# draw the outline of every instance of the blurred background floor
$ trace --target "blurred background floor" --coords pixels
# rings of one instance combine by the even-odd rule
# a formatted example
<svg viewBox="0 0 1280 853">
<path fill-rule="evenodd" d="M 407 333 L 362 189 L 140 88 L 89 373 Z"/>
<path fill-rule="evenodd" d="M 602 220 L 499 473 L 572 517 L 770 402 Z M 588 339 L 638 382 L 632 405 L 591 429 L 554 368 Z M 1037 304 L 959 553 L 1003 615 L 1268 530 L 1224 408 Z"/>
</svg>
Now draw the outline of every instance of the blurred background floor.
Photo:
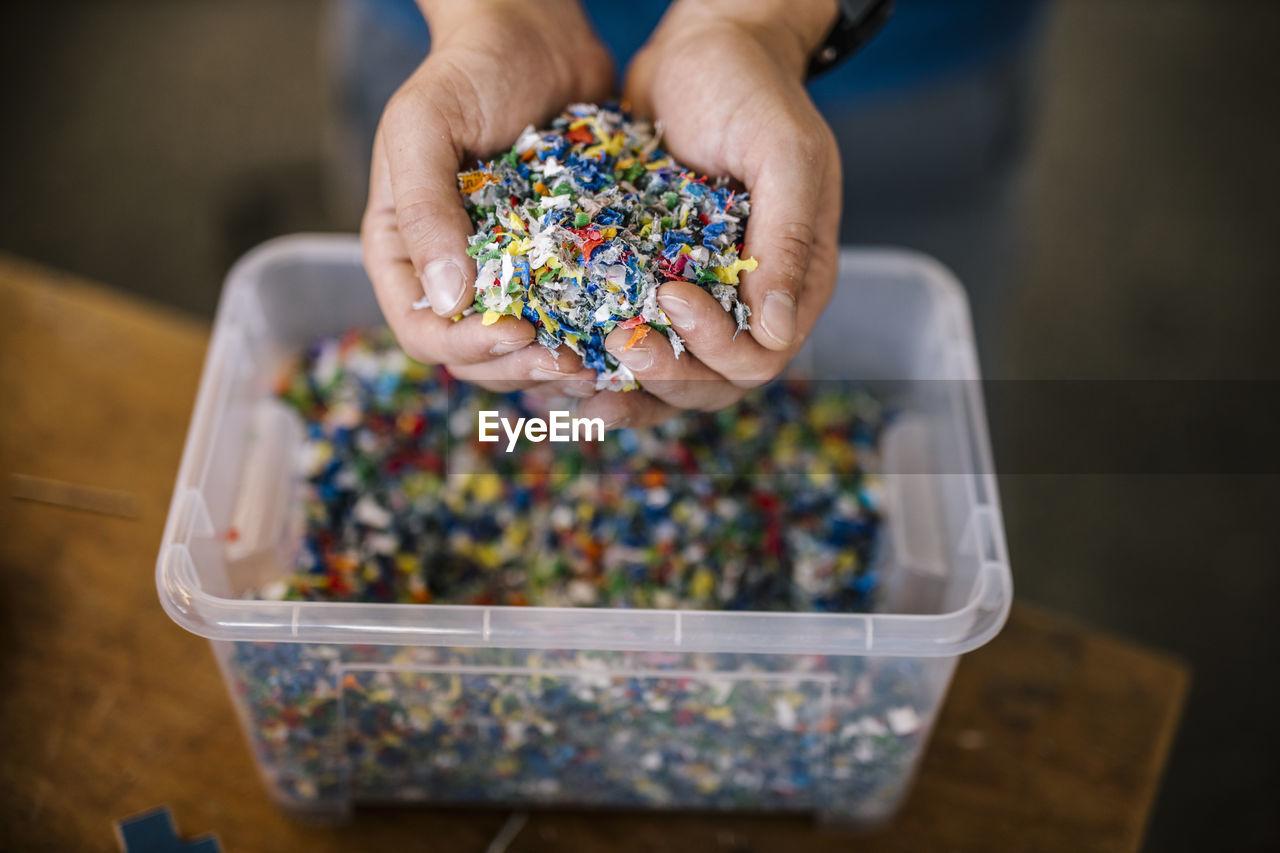
<svg viewBox="0 0 1280 853">
<path fill-rule="evenodd" d="M 1280 181 L 1274 101 L 1280 70 L 1272 55 L 1280 10 L 1272 0 L 1061 0 L 1050 19 L 1041 120 L 1031 154 L 1028 252 L 1003 333 L 1001 375 L 1028 378 L 1280 378 L 1280 254 L 1275 237 Z M 305 230 L 354 230 L 354 215 L 335 215 L 325 200 L 326 115 L 320 42 L 321 4 L 312 0 L 106 0 L 54 3 L 10 1 L 0 13 L 0 79 L 6 129 L 0 138 L 0 247 L 209 318 L 226 269 L 239 254 L 272 235 Z M 1280 793 L 1280 727 L 1277 723 L 1275 604 L 1280 603 L 1280 479 L 1273 476 L 1059 476 L 1022 474 L 1001 479 L 1017 594 L 1136 640 L 1177 652 L 1194 666 L 1193 693 L 1149 834 L 1150 850 L 1263 849 L 1280 843 L 1274 804 Z M 1015 417 L 992 419 L 997 461 L 1001 436 L 1020 429 Z"/>
</svg>

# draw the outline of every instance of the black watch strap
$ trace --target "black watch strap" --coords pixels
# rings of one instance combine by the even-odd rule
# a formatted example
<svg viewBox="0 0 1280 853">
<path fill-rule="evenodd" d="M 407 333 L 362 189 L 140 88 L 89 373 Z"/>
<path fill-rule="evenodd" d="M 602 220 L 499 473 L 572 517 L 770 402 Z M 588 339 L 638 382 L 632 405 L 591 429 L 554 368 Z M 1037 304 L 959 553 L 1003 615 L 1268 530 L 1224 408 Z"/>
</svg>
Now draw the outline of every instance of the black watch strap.
<svg viewBox="0 0 1280 853">
<path fill-rule="evenodd" d="M 840 15 L 830 34 L 813 55 L 807 70 L 806 79 L 810 80 L 829 71 L 853 55 L 882 29 L 893 11 L 894 0 L 839 0 Z"/>
</svg>

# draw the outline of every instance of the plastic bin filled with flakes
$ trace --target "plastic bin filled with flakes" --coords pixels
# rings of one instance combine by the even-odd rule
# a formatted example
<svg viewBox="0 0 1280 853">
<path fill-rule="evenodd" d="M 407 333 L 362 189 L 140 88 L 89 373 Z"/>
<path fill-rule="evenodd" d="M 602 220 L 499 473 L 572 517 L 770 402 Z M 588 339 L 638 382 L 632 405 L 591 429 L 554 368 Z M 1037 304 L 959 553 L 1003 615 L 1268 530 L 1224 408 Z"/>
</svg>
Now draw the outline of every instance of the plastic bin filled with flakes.
<svg viewBox="0 0 1280 853">
<path fill-rule="evenodd" d="M 482 444 L 475 441 L 478 410 L 530 416 L 528 397 L 489 395 L 406 359 L 386 334 L 354 238 L 298 236 L 259 247 L 232 270 L 222 300 L 156 569 L 161 602 L 177 624 L 210 640 L 269 793 L 286 809 L 310 816 L 340 816 L 361 803 L 395 802 L 811 812 L 834 822 L 873 823 L 891 817 L 908 791 L 960 655 L 991 640 L 1005 621 L 1012 592 L 968 311 L 960 285 L 930 258 L 894 250 L 845 250 L 834 300 L 785 376 L 719 413 L 692 413 L 654 430 L 621 430 L 591 444 Z"/>
</svg>

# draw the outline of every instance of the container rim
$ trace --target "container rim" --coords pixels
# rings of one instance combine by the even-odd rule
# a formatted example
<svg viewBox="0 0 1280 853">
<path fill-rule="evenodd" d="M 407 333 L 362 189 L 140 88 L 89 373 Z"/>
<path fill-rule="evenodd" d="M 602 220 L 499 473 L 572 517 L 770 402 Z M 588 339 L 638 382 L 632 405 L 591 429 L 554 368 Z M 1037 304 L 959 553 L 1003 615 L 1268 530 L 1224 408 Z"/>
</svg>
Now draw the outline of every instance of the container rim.
<svg viewBox="0 0 1280 853">
<path fill-rule="evenodd" d="M 975 461 L 970 488 L 975 497 L 970 541 L 986 543 L 973 587 L 964 603 L 951 611 L 933 614 L 773 612 L 463 605 L 272 601 L 224 598 L 203 590 L 188 543 L 193 535 L 212 537 L 214 530 L 195 476 L 207 462 L 199 427 L 214 416 L 218 403 L 213 374 L 221 350 L 229 344 L 231 317 L 245 309 L 243 294 L 269 265 L 304 257 L 360 265 L 360 239 L 354 235 L 293 235 L 273 240 L 249 252 L 231 269 L 219 308 L 156 566 L 156 586 L 164 611 L 185 630 L 215 641 L 478 647 L 618 651 L 934 657 L 956 656 L 985 644 L 1001 630 L 1012 603 L 1012 583 L 979 383 L 965 382 Z M 854 255 L 861 266 L 879 266 L 887 273 L 909 269 L 924 277 L 947 316 L 948 334 L 968 347 L 962 378 L 978 378 L 966 296 L 952 274 L 936 260 L 908 249 L 844 249 L 841 254 L 842 267 Z"/>
</svg>

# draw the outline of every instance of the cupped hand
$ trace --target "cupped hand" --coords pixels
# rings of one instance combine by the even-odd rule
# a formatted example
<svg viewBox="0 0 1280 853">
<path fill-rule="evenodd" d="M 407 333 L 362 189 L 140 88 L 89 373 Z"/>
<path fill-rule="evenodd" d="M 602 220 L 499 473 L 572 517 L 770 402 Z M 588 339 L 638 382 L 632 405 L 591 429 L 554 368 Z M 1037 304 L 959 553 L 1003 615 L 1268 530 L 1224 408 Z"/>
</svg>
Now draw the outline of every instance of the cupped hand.
<svg viewBox="0 0 1280 853">
<path fill-rule="evenodd" d="M 600 417 L 613 427 L 648 425 L 665 420 L 682 409 L 717 409 L 734 403 L 746 390 L 778 375 L 801 346 L 831 296 L 837 272 L 839 222 L 842 192 L 840 159 L 834 137 L 803 88 L 807 60 L 835 19 L 835 2 L 757 3 L 676 2 L 628 71 L 625 97 L 636 114 L 652 116 L 662 123 L 665 146 L 679 162 L 704 174 L 731 176 L 751 192 L 751 210 L 743 255 L 757 258 L 758 269 L 742 274 L 738 294 L 750 309 L 750 333 L 737 334 L 736 321 L 705 291 L 687 282 L 668 282 L 659 289 L 659 302 L 686 343 L 687 351 L 677 358 L 665 336 L 652 334 L 627 351 L 630 332 L 616 330 L 606 340 L 606 347 L 635 373 L 644 390 L 636 393 L 601 393 L 578 404 L 579 416 Z"/>
<path fill-rule="evenodd" d="M 535 387 L 548 380 L 573 379 L 557 385 L 583 395 L 590 394 L 589 372 L 571 352 L 555 358 L 541 346 L 529 346 L 536 334 L 529 322 L 511 316 L 485 327 L 477 314 L 454 321 L 474 300 L 475 262 L 465 253 L 472 228 L 458 190 L 456 174 L 468 164 L 509 147 L 528 124 L 539 125 L 571 102 L 606 99 L 614 87 L 612 62 L 587 23 L 576 0 L 476 0 L 467 3 L 422 0 L 433 41 L 430 55 L 392 98 L 384 112 L 374 143 L 369 197 L 361 228 L 364 261 L 384 316 L 405 352 L 421 362 L 446 365 L 455 376 L 501 391 Z M 431 309 L 412 308 L 425 294 Z"/>
</svg>

